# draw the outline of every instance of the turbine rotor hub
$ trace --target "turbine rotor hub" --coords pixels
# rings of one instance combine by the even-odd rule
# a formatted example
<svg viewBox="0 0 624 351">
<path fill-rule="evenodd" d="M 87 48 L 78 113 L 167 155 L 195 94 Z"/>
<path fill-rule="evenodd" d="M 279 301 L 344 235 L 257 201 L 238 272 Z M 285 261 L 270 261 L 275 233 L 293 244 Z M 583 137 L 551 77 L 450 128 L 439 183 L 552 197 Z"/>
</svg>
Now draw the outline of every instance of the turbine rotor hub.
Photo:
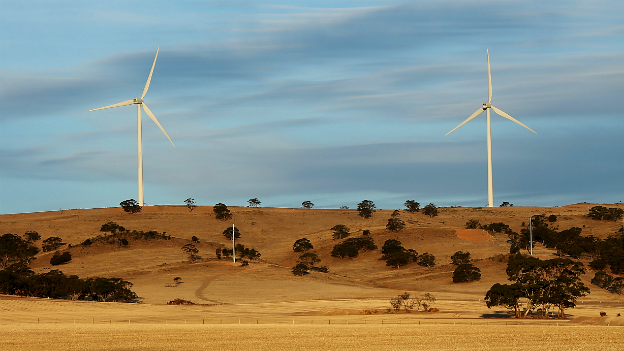
<svg viewBox="0 0 624 351">
<path fill-rule="evenodd" d="M 139 98 L 134 98 L 133 101 L 134 104 L 141 104 L 143 103 L 143 99 Z"/>
<path fill-rule="evenodd" d="M 492 107 L 491 103 L 485 103 L 481 104 L 483 105 L 483 110 L 485 110 Z"/>
</svg>

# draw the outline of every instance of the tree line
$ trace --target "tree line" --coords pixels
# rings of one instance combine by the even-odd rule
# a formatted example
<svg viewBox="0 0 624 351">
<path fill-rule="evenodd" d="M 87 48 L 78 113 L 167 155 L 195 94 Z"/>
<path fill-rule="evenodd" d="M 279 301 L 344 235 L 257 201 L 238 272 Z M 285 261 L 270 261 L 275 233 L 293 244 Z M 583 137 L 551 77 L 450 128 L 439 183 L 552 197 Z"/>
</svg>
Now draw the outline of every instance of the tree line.
<svg viewBox="0 0 624 351">
<path fill-rule="evenodd" d="M 15 234 L 8 233 L 0 236 L 0 289 L 0 293 L 12 295 L 57 298 L 65 298 L 78 300 L 132 302 L 137 300 L 137 295 L 131 289 L 133 284 L 120 278 L 110 278 L 94 277 L 86 279 L 82 279 L 75 275 L 68 276 L 59 270 L 54 270 L 44 273 L 36 273 L 29 268 L 29 263 L 35 259 L 35 255 L 39 252 L 39 248 L 33 243 L 33 236 L 28 233 L 23 237 Z"/>
</svg>

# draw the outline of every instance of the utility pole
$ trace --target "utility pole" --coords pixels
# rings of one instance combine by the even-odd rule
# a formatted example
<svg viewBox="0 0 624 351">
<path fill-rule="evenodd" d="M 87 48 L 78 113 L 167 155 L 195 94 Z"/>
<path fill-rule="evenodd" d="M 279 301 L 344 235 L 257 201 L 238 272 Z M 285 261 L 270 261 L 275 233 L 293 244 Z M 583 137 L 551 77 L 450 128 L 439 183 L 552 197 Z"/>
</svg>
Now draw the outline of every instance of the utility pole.
<svg viewBox="0 0 624 351">
<path fill-rule="evenodd" d="M 235 254 L 236 256 L 235 249 L 235 226 L 233 222 L 232 230 L 232 234 L 233 254 L 233 262 L 236 263 L 236 261 Z"/>
<path fill-rule="evenodd" d="M 533 255 L 533 251 L 532 234 L 532 217 L 531 215 L 529 223 L 530 237 L 530 254 L 531 256 Z"/>
</svg>

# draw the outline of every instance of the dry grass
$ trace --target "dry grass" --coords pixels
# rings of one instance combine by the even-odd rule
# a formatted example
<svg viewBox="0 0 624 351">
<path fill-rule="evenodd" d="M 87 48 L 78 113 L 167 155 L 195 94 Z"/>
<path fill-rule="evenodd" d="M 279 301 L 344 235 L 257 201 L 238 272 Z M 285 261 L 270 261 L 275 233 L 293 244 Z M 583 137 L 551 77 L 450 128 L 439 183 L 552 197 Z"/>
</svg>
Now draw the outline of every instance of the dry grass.
<svg viewBox="0 0 624 351">
<path fill-rule="evenodd" d="M 236 350 L 413 350 L 550 350 L 554 349 L 577 350 L 621 350 L 623 327 L 594 327 L 517 325 L 513 326 L 495 325 L 470 326 L 465 325 L 279 325 L 266 325 L 43 325 L 15 325 L 3 327 L 0 333 L 0 348 L 4 350 L 26 351 L 43 349 L 52 351 L 59 350 L 191 350 L 195 349 Z"/>
<path fill-rule="evenodd" d="M 141 214 L 130 215 L 118 208 L 62 211 L 0 216 L 0 231 L 21 234 L 29 230 L 39 231 L 43 238 L 58 236 L 71 245 L 72 262 L 61 266 L 49 266 L 50 253 L 41 253 L 31 266 L 37 273 L 55 269 L 84 278 L 92 276 L 116 276 L 131 281 L 143 304 L 127 304 L 60 301 L 30 298 L 0 297 L 0 349 L 29 350 L 143 350 L 169 350 L 196 347 L 203 349 L 393 349 L 571 349 L 621 349 L 623 317 L 616 317 L 624 308 L 621 297 L 592 286 L 592 294 L 579 300 L 577 308 L 566 311 L 571 321 L 511 320 L 506 310 L 489 310 L 481 300 L 492 284 L 506 282 L 504 254 L 510 249 L 505 236 L 462 230 L 469 219 L 478 219 L 481 223 L 504 222 L 518 232 L 532 214 L 557 214 L 559 230 L 576 226 L 584 228 L 583 234 L 604 238 L 616 232 L 621 223 L 591 220 L 585 216 L 592 203 L 552 208 L 442 208 L 438 217 L 430 218 L 419 213 L 400 213 L 407 227 L 397 234 L 384 229 L 392 210 L 377 211 L 370 220 L 359 217 L 356 210 L 232 208 L 233 219 L 243 236 L 239 242 L 262 252 L 262 258 L 246 267 L 215 258 L 214 248 L 232 244 L 220 234 L 231 223 L 215 220 L 210 207 L 197 207 L 192 213 L 184 206 L 146 206 Z M 362 253 L 357 259 L 340 259 L 329 256 L 335 243 L 329 228 L 337 224 L 346 224 L 355 236 L 368 228 L 379 247 L 388 239 L 399 239 L 405 247 L 435 254 L 438 264 L 434 269 L 411 265 L 397 269 L 386 267 L 379 251 Z M 86 239 L 102 234 L 98 228 L 107 221 L 114 221 L 129 229 L 165 232 L 174 238 L 168 241 L 131 242 L 127 247 L 107 245 L 75 246 Z M 405 291 L 420 294 L 431 291 L 438 299 L 439 313 L 386 314 L 389 298 Z M 294 241 L 303 237 L 310 239 L 329 274 L 313 273 L 304 277 L 295 277 L 289 272 L 299 256 L 291 250 Z M 483 276 L 482 281 L 466 284 L 453 284 L 449 255 L 461 250 L 470 252 Z M 180 249 L 194 234 L 202 241 L 197 246 L 203 259 L 190 264 Z M 166 302 L 178 298 L 195 302 L 193 306 L 167 306 Z M 551 258 L 553 252 L 537 245 L 534 251 L 539 258 Z M 182 277 L 182 284 L 173 284 L 174 277 Z M 588 286 L 593 272 L 583 278 Z M 607 317 L 599 318 L 599 311 L 607 311 Z"/>
</svg>

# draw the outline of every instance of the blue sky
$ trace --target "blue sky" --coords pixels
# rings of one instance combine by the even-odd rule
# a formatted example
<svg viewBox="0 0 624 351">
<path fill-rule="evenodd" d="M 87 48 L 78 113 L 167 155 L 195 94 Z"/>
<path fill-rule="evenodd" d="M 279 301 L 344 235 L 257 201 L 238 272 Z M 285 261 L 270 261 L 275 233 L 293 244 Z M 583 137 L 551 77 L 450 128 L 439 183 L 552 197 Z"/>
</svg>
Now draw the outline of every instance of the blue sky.
<svg viewBox="0 0 624 351">
<path fill-rule="evenodd" d="M 264 206 L 298 207 L 307 199 L 322 207 L 356 206 L 363 199 L 373 200 L 379 208 L 400 208 L 407 199 L 444 206 L 484 206 L 487 202 L 486 130 L 484 114 L 445 137 L 487 99 L 487 48 L 492 64 L 493 104 L 536 131 L 537 135 L 495 114 L 492 120 L 495 205 L 507 201 L 517 206 L 548 206 L 582 202 L 617 202 L 624 199 L 622 151 L 624 72 L 624 2 L 620 1 L 380 1 L 98 1 L 0 1 L 0 155 L 1 213 L 13 213 L 116 206 L 123 200 L 137 197 L 136 109 L 131 106 L 92 112 L 88 110 L 141 96 L 157 46 L 160 52 L 146 101 L 176 145 L 175 149 L 144 113 L 143 128 L 145 200 L 147 204 L 181 204 L 190 196 L 200 205 L 246 205 L 248 199 L 258 197 Z"/>
</svg>

